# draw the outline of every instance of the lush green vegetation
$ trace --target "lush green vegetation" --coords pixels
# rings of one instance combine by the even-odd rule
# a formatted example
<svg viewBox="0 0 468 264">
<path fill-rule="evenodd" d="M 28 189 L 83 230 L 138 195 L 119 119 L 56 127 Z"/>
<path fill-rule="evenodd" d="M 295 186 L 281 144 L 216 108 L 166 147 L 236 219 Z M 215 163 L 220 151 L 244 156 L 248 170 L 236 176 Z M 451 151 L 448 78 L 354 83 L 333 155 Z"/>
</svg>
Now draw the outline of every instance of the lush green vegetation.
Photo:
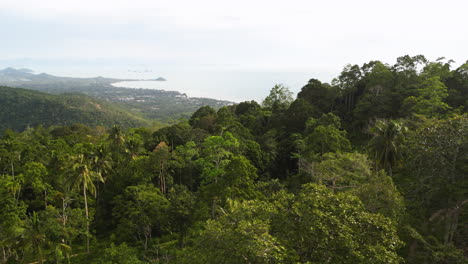
<svg viewBox="0 0 468 264">
<path fill-rule="evenodd" d="M 21 133 L 6 131 L 0 140 L 0 242 L 2 263 L 330 263 L 466 263 L 468 250 L 468 63 L 453 70 L 445 60 L 428 61 L 422 56 L 403 56 L 392 66 L 374 60 L 362 66 L 350 65 L 329 85 L 312 78 L 294 100 L 286 87 L 276 86 L 261 105 L 253 101 L 215 109 L 207 106 L 199 108 L 189 120 L 151 132 L 146 128 L 123 129 L 117 125 L 106 131 L 82 125 L 46 128 L 31 128 Z"/>
<path fill-rule="evenodd" d="M 145 119 L 130 113 L 110 103 L 79 94 L 69 94 L 55 95 L 17 88 L 0 87 L 0 130 L 11 129 L 17 131 L 21 131 L 29 127 L 33 127 L 38 125 L 42 125 L 46 127 L 54 125 L 71 125 L 75 123 L 80 123 L 91 126 L 105 126 L 109 127 L 114 124 L 119 124 L 126 127 L 148 126 L 152 123 Z"/>
</svg>

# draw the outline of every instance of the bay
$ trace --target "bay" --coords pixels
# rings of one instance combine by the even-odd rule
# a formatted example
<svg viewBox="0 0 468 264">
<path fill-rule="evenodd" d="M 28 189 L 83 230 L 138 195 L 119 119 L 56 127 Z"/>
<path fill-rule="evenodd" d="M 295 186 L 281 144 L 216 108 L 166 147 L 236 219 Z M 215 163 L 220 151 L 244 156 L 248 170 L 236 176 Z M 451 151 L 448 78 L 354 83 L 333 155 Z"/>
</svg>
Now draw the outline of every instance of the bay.
<svg viewBox="0 0 468 264">
<path fill-rule="evenodd" d="M 236 102 L 255 100 L 260 103 L 268 94 L 271 88 L 276 84 L 283 84 L 296 94 L 308 81 L 313 75 L 313 73 L 305 72 L 275 72 L 265 71 L 261 72 L 253 71 L 183 71 L 181 72 L 169 72 L 157 74 L 142 73 L 136 76 L 142 77 L 136 79 L 155 79 L 159 77 L 164 77 L 167 81 L 130 81 L 115 83 L 113 85 L 119 87 L 157 89 L 169 91 L 177 91 L 181 93 L 185 93 L 188 97 L 200 97 L 211 98 Z"/>
</svg>

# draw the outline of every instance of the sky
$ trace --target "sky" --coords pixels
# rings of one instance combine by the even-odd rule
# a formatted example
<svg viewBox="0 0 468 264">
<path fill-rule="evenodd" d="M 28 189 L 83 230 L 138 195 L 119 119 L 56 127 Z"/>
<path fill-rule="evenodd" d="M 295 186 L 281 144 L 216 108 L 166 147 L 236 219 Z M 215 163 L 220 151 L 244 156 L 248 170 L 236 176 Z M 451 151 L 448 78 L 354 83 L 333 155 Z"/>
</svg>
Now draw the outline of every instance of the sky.
<svg viewBox="0 0 468 264">
<path fill-rule="evenodd" d="M 214 0 L 110 0 L 0 0 L 0 67 L 28 67 L 38 71 L 70 76 L 90 76 L 103 75 L 113 77 L 123 74 L 123 69 L 150 70 L 160 75 L 178 72 L 244 72 L 251 73 L 260 72 L 301 74 L 329 82 L 348 63 L 361 65 L 371 60 L 378 60 L 393 64 L 398 56 L 422 54 L 433 60 L 442 56 L 455 60 L 458 65 L 468 60 L 468 22 L 467 18 L 468 0 L 431 1 L 405 0 L 382 1 L 376 0 L 330 0 L 326 1 L 306 0 L 238 0 L 234 1 Z"/>
</svg>

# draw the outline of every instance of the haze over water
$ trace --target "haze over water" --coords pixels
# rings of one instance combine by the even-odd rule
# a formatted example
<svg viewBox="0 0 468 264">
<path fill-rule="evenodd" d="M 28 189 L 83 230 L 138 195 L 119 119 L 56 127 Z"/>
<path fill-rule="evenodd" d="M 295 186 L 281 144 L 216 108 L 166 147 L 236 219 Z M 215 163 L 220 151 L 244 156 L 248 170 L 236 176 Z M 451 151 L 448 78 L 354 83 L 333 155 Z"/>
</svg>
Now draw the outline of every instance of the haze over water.
<svg viewBox="0 0 468 264">
<path fill-rule="evenodd" d="M 28 68 L 37 73 L 44 73 L 64 77 L 80 77 L 84 78 L 101 76 L 109 78 L 142 80 L 163 77 L 167 81 L 136 81 L 115 83 L 114 86 L 134 88 L 159 89 L 169 91 L 175 91 L 186 94 L 190 97 L 203 97 L 238 102 L 254 100 L 260 103 L 269 93 L 271 88 L 276 84 L 282 84 L 286 86 L 296 95 L 311 78 L 318 79 L 323 82 L 329 82 L 340 73 L 342 67 L 329 67 L 291 70 L 287 69 L 251 69 L 220 67 L 203 67 L 191 66 L 185 67 L 177 65 L 153 65 L 149 63 L 141 64 L 124 60 L 120 61 L 100 61 L 96 62 L 78 61 L 14 60 L 0 60 L 0 68 L 12 67 L 17 68 Z"/>
<path fill-rule="evenodd" d="M 176 91 L 187 94 L 190 97 L 205 97 L 232 101 L 237 102 L 255 100 L 260 103 L 269 93 L 270 89 L 276 84 L 282 84 L 288 87 L 292 91 L 296 93 L 312 78 L 312 74 L 304 72 L 273 72 L 241 71 L 199 71 L 187 72 L 175 72 L 162 75 L 167 81 L 139 81 L 115 83 L 114 86 L 137 88 L 160 89 L 170 91 Z M 145 73 L 138 76 L 145 76 L 137 79 L 156 79 L 159 75 Z"/>
</svg>

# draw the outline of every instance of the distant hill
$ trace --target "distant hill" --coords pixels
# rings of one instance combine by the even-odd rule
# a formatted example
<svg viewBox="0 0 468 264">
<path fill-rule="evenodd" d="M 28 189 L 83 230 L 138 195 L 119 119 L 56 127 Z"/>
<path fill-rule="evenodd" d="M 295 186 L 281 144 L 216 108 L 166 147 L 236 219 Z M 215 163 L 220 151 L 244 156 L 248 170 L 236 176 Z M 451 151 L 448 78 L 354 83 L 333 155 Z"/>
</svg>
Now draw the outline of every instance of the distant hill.
<svg viewBox="0 0 468 264">
<path fill-rule="evenodd" d="M 134 115 L 108 102 L 104 102 L 81 94 L 70 94 L 54 95 L 41 92 L 23 89 L 0 86 L 0 133 L 5 129 L 9 128 L 17 131 L 21 131 L 30 126 L 42 125 L 46 127 L 54 125 L 70 125 L 76 123 L 81 123 L 90 126 L 104 126 L 108 127 L 117 124 L 127 127 L 134 127 L 150 125 L 150 122 L 140 117 Z"/>
<path fill-rule="evenodd" d="M 202 106 L 207 105 L 216 109 L 226 105 L 232 104 L 232 102 L 207 98 L 203 98 L 187 97 L 187 95 L 174 91 L 126 88 L 113 86 L 112 83 L 127 81 L 138 81 L 133 79 L 118 79 L 101 77 L 85 78 L 61 77 L 50 75 L 45 73 L 37 74 L 33 74 L 31 69 L 21 69 L 7 68 L 0 71 L 0 85 L 24 88 L 57 94 L 66 93 L 82 93 L 97 98 L 116 103 L 121 107 L 134 114 L 143 116 L 149 119 L 165 122 L 170 120 L 189 117 L 195 111 Z M 166 81 L 164 77 L 160 77 L 150 81 Z"/>
<path fill-rule="evenodd" d="M 34 74 L 34 71 L 29 69 L 17 69 L 11 67 L 0 70 L 0 83 L 4 84 L 8 84 L 10 83 L 14 84 L 27 83 L 45 84 L 50 83 L 62 83 L 66 82 L 85 85 L 100 83 L 110 83 L 124 81 L 134 81 L 134 79 L 123 79 L 105 78 L 100 76 L 96 77 L 88 78 L 61 77 L 52 75 L 46 73 Z"/>
</svg>

